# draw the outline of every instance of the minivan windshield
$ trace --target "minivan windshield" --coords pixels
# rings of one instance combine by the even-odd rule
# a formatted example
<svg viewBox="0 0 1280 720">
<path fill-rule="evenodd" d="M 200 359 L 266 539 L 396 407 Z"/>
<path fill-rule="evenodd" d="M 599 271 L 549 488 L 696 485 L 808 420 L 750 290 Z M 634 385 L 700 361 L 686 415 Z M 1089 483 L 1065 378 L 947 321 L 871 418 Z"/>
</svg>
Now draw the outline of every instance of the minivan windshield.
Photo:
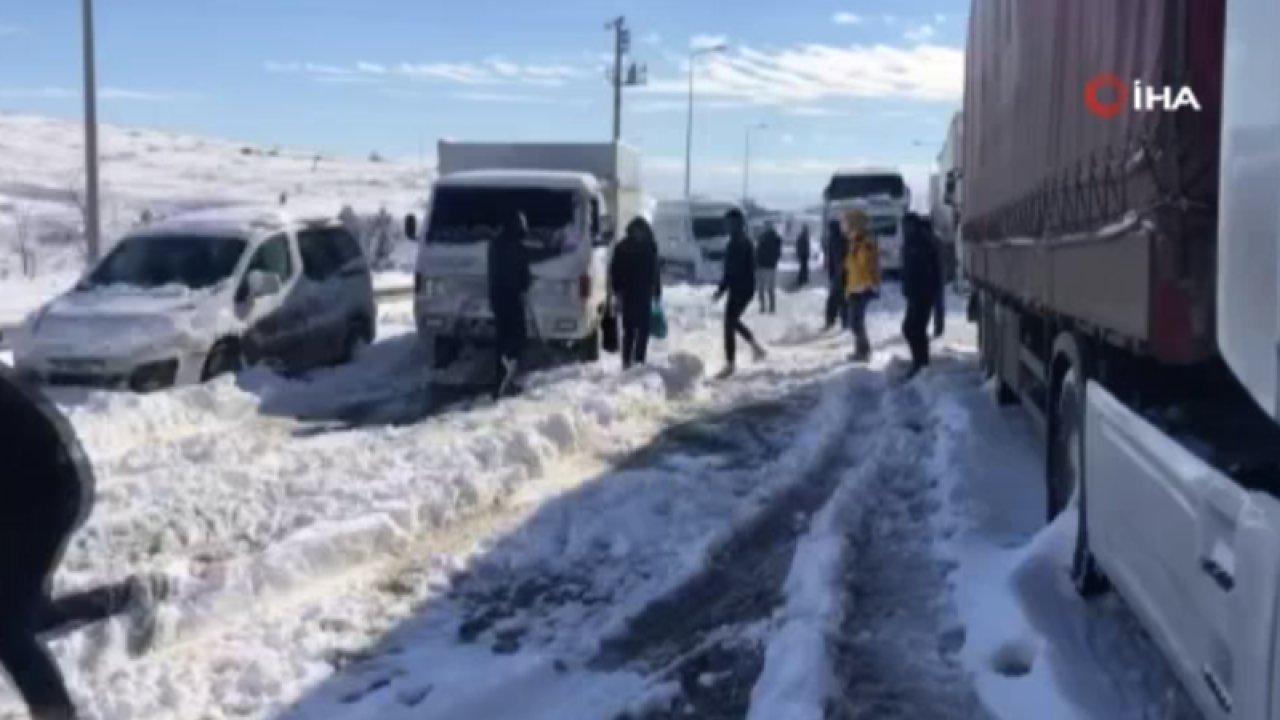
<svg viewBox="0 0 1280 720">
<path fill-rule="evenodd" d="M 89 276 L 87 284 L 92 287 L 114 286 L 118 285 L 149 289 L 173 285 L 196 289 L 208 288 L 229 277 L 233 272 L 247 245 L 243 238 L 193 235 L 127 237 L 119 242 L 115 247 Z"/>
<path fill-rule="evenodd" d="M 530 188 L 440 187 L 435 191 L 426 241 L 430 244 L 447 245 L 465 245 L 486 243 L 499 235 L 506 219 L 516 212 L 522 212 L 529 223 L 530 237 L 525 240 L 535 259 L 553 257 L 575 249 L 573 228 L 577 204 L 575 192 L 567 190 Z"/>
<path fill-rule="evenodd" d="M 693 220 L 693 233 L 695 238 L 701 240 L 706 240 L 729 236 L 729 229 L 726 217 L 722 216 L 713 216 L 711 217 L 695 217 Z"/>
<path fill-rule="evenodd" d="M 881 174 L 879 175 L 838 175 L 832 178 L 825 192 L 826 200 L 831 201 L 858 198 L 885 197 L 900 199 L 905 196 L 906 186 L 901 174 Z"/>
</svg>

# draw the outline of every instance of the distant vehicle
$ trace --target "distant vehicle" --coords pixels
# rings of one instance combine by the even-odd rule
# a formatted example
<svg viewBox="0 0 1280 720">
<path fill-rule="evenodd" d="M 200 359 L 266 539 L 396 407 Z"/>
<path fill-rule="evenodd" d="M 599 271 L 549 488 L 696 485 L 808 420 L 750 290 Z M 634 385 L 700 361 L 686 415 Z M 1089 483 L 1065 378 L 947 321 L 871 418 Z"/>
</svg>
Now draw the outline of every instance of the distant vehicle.
<svg viewBox="0 0 1280 720">
<path fill-rule="evenodd" d="M 207 380 L 258 362 L 289 371 L 349 360 L 375 337 L 376 309 L 369 265 L 355 239 L 334 219 L 293 220 L 282 213 L 230 208 L 178 216 L 141 227 L 126 235 L 72 290 L 33 313 L 15 339 L 15 368 L 48 384 L 81 385 L 145 392 Z"/>
<path fill-rule="evenodd" d="M 981 364 L 994 378 L 1001 400 L 1023 403 L 1047 437 L 1046 488 L 1048 516 L 1071 512 L 1078 528 L 1070 577 L 1085 597 L 1114 586 L 1166 656 L 1191 698 L 1208 720 L 1275 720 L 1280 717 L 1280 304 L 1280 111 L 1274 75 L 1280 63 L 1275 0 L 1064 0 L 1029 3 L 1022 0 L 978 0 L 971 5 L 965 101 L 963 253 L 966 272 L 976 291 Z M 1100 77 L 1142 85 L 1144 100 L 1164 100 L 1163 107 L 1135 107 L 1083 92 Z M 1174 102 L 1190 92 L 1199 106 Z M 1182 89 L 1158 89 L 1170 80 Z"/>
<path fill-rule="evenodd" d="M 696 197 L 689 200 L 659 201 L 654 216 L 654 226 L 659 245 L 664 275 L 673 279 L 694 282 L 713 282 L 719 280 L 725 251 L 729 241 L 729 230 L 726 216 L 730 210 L 741 209 L 740 204 L 730 201 Z"/>
<path fill-rule="evenodd" d="M 601 343 L 600 329 L 607 290 L 607 260 L 616 234 L 643 211 L 638 155 L 621 144 L 484 144 L 441 142 L 438 150 L 439 176 L 429 205 L 424 240 L 419 249 L 415 287 L 415 315 L 419 332 L 434 345 L 436 367 L 451 365 L 465 345 L 493 340 L 494 322 L 487 295 L 487 247 L 512 212 L 523 212 L 532 232 L 526 242 L 533 261 L 534 285 L 529 297 L 530 340 L 545 346 L 569 351 L 576 359 L 589 363 L 599 358 Z"/>
<path fill-rule="evenodd" d="M 963 112 L 953 114 L 946 141 L 937 158 L 938 172 L 930 178 L 930 215 L 934 229 L 942 243 L 950 249 L 950 257 L 954 258 L 957 271 L 953 273 L 958 284 L 963 282 L 959 270 L 960 247 L 959 242 L 963 203 L 961 154 L 963 145 Z"/>
<path fill-rule="evenodd" d="M 833 220 L 841 220 L 848 210 L 861 209 L 868 215 L 870 230 L 877 240 L 880 249 L 882 269 L 890 274 L 901 270 L 903 235 L 903 219 L 911 204 L 911 194 L 902 174 L 894 170 L 863 169 L 859 170 L 839 170 L 833 176 L 823 194 L 823 227 Z"/>
</svg>

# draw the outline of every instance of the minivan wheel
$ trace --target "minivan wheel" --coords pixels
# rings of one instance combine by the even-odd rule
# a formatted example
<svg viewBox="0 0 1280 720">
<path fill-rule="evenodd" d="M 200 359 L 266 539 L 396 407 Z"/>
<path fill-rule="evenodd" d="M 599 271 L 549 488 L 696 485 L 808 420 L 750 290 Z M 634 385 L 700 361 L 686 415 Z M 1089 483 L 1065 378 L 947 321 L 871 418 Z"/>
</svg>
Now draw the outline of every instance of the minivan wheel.
<svg viewBox="0 0 1280 720">
<path fill-rule="evenodd" d="M 342 353 L 339 364 L 345 364 L 355 360 L 372 343 L 373 335 L 369 322 L 361 317 L 349 322 L 344 341 Z"/>
<path fill-rule="evenodd" d="M 227 373 L 234 373 L 240 371 L 243 366 L 243 358 L 237 341 L 230 338 L 225 338 L 215 343 L 206 358 L 201 377 L 202 382 L 208 381 Z"/>
<path fill-rule="evenodd" d="M 575 355 L 580 362 L 586 364 L 595 363 L 599 361 L 601 356 L 601 333 L 598 327 L 588 336 L 578 341 L 575 347 Z"/>
<path fill-rule="evenodd" d="M 1079 595 L 1085 598 L 1097 597 L 1109 590 L 1109 583 L 1098 565 L 1089 543 L 1088 505 L 1086 501 L 1087 479 L 1084 469 L 1084 389 L 1077 369 L 1071 368 L 1061 381 L 1054 409 L 1055 419 L 1050 451 L 1049 474 L 1047 485 L 1049 521 L 1053 520 L 1062 512 L 1069 510 L 1073 502 L 1078 516 L 1078 528 L 1071 569 L 1071 580 Z"/>
</svg>

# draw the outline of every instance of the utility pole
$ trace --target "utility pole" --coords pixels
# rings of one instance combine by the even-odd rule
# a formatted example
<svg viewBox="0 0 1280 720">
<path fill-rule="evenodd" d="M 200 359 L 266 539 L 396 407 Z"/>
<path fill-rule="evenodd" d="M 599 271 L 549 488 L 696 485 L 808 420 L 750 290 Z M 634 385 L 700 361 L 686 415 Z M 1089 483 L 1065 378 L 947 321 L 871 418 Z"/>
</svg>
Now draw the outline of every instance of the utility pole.
<svg viewBox="0 0 1280 720">
<path fill-rule="evenodd" d="M 98 135 L 93 10 L 92 0 L 82 0 L 85 124 L 85 172 L 86 178 L 85 232 L 88 262 L 93 263 L 100 258 L 100 218 L 99 195 Z"/>
<path fill-rule="evenodd" d="M 605 25 L 606 29 L 614 31 L 614 64 L 607 76 L 613 87 L 613 120 L 612 139 L 615 143 L 621 141 L 622 131 L 622 105 L 624 88 L 641 86 L 647 83 L 647 66 L 633 62 L 628 65 L 626 59 L 631 47 L 631 31 L 627 26 L 625 16 L 619 16 Z"/>
</svg>

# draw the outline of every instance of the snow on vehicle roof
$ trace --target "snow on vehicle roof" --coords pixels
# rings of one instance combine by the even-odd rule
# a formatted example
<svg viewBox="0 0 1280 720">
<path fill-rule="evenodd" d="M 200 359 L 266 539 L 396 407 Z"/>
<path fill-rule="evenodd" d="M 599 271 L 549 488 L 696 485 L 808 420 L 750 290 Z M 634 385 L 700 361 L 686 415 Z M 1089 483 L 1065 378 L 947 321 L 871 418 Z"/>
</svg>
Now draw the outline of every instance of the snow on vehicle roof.
<svg viewBox="0 0 1280 720">
<path fill-rule="evenodd" d="M 881 167 L 866 167 L 862 168 L 839 168 L 833 172 L 833 176 L 842 177 L 873 176 L 879 176 L 888 175 L 901 177 L 902 173 L 897 168 Z"/>
<path fill-rule="evenodd" d="M 440 177 L 437 181 L 437 187 L 488 187 L 537 188 L 563 190 L 576 190 L 590 193 L 600 191 L 600 182 L 592 174 L 567 171 L 513 170 L 487 170 L 463 171 Z"/>
<path fill-rule="evenodd" d="M 162 219 L 150 225 L 133 229 L 127 235 L 134 237 L 196 235 L 222 235 L 234 237 L 249 238 L 264 232 L 281 231 L 291 224 L 309 224 L 332 221 L 332 218 L 313 216 L 296 217 L 279 209 L 237 206 L 193 212 Z"/>
</svg>

